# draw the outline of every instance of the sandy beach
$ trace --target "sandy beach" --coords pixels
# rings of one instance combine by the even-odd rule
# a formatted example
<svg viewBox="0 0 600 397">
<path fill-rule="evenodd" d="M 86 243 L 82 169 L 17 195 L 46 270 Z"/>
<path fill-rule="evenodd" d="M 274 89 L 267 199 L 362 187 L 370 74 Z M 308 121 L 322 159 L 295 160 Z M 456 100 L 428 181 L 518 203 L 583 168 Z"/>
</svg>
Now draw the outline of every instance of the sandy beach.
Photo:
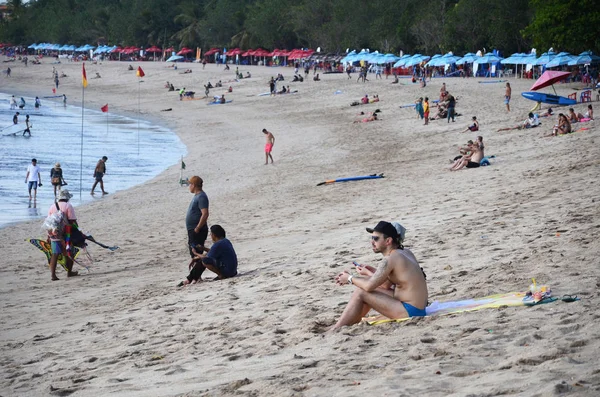
<svg viewBox="0 0 600 397">
<path fill-rule="evenodd" d="M 89 85 L 85 92 L 85 106 L 97 109 L 107 103 L 115 113 L 137 117 L 139 87 L 141 116 L 175 130 L 188 149 L 184 176 L 201 175 L 210 203 L 209 224 L 223 225 L 238 254 L 239 277 L 177 289 L 175 285 L 187 275 L 185 214 L 192 195 L 178 184 L 179 166 L 173 166 L 148 183 L 76 208 L 79 224 L 99 241 L 122 247 L 115 252 L 89 247 L 95 262 L 91 271 L 69 280 L 61 269 L 58 282 L 52 282 L 42 253 L 23 240 L 41 236 L 42 219 L 0 229 L 0 313 L 0 396 L 232 396 L 355 396 L 373 393 L 384 396 L 535 396 L 560 395 L 596 396 L 600 394 L 599 331 L 600 246 L 599 121 L 585 123 L 586 130 L 565 136 L 546 138 L 557 118 L 544 119 L 537 129 L 495 132 L 522 122 L 534 104 L 520 96 L 534 81 L 510 78 L 513 94 L 510 114 L 503 105 L 504 84 L 480 84 L 478 78 L 433 79 L 424 89 L 404 78 L 396 85 L 385 79 L 359 83 L 343 74 L 321 74 L 321 82 L 292 83 L 293 68 L 239 67 L 253 78 L 227 83 L 235 74 L 216 65 L 184 64 L 177 71 L 162 62 L 137 64 L 147 73 L 141 84 L 125 62 L 86 63 Z M 367 228 L 382 220 L 399 221 L 407 228 L 406 243 L 427 273 L 430 301 L 447 301 L 528 290 L 532 278 L 552 288 L 554 295 L 577 294 L 582 300 L 571 303 L 559 301 L 533 307 L 508 307 L 373 326 L 358 324 L 324 337 L 323 331 L 337 320 L 355 287 L 334 285 L 333 277 L 356 261 L 376 266 L 382 257 L 372 252 Z M 52 60 L 44 59 L 42 65 L 11 64 L 12 78 L 0 78 L 0 91 L 17 94 L 52 95 Z M 424 95 L 437 100 L 442 82 L 458 98 L 456 123 L 437 120 L 424 127 L 412 108 L 398 108 Z M 460 145 L 482 134 L 488 155 L 496 155 L 489 167 L 451 172 L 447 170 Z M 207 99 L 180 102 L 177 93 L 163 88 L 166 80 L 204 96 L 204 83 L 222 80 L 224 87 L 211 90 L 211 95 L 226 93 L 229 105 L 207 106 Z M 81 63 L 64 63 L 56 67 L 69 76 L 60 80 L 60 90 L 73 105 L 81 102 Z M 269 91 L 268 78 L 282 72 L 295 95 L 257 96 Z M 326 179 L 385 172 L 383 179 L 315 186 Z M 264 166 L 264 127 L 275 135 L 274 165 Z M 381 121 L 354 124 L 359 112 L 381 109 Z M 348 106 L 366 94 L 380 96 L 380 103 L 353 107 Z M 581 88 L 580 84 L 555 84 L 558 94 L 565 96 Z M 474 115 L 480 120 L 480 133 L 462 133 Z M 576 104 L 575 110 L 584 114 L 587 104 Z M 110 192 L 111 175 L 104 180 Z"/>
</svg>

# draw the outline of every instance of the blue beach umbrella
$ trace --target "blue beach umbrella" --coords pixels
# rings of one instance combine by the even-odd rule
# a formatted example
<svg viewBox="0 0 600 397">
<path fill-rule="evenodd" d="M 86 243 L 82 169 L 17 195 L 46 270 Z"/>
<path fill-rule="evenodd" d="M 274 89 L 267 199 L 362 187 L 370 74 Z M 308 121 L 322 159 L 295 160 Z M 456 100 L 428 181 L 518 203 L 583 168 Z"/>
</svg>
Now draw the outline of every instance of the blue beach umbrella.
<svg viewBox="0 0 600 397">
<path fill-rule="evenodd" d="M 32 49 L 36 49 L 37 44 L 36 45 L 35 43 L 30 45 L 26 48 Z"/>
<path fill-rule="evenodd" d="M 411 58 L 411 55 L 407 54 L 405 54 L 392 66 L 395 67 L 403 67 L 407 60 Z"/>
<path fill-rule="evenodd" d="M 502 65 L 503 64 L 520 64 L 521 60 L 525 54 L 521 53 L 515 53 L 511 55 L 511 56 L 500 61 Z"/>
<path fill-rule="evenodd" d="M 461 58 L 459 58 L 456 62 L 456 64 L 461 65 L 467 63 L 471 63 L 475 62 L 477 58 L 478 58 L 476 54 L 472 53 L 467 53 Z"/>
<path fill-rule="evenodd" d="M 442 57 L 442 55 L 440 54 L 436 54 L 431 57 L 431 59 L 427 62 L 426 66 L 442 66 L 438 64 L 438 62 Z"/>
<path fill-rule="evenodd" d="M 499 62 L 504 58 L 499 57 L 496 55 L 492 53 L 487 53 L 480 57 L 477 57 L 475 61 L 473 62 L 476 62 L 480 64 L 487 64 Z"/>
<path fill-rule="evenodd" d="M 340 62 L 343 63 L 353 62 L 350 59 L 356 55 L 356 51 L 354 50 L 350 52 L 343 58 L 342 58 Z"/>
<path fill-rule="evenodd" d="M 404 67 L 411 67 L 413 66 L 429 60 L 430 58 L 431 57 L 419 54 L 416 54 L 411 57 L 405 62 Z"/>
<path fill-rule="evenodd" d="M 597 63 L 600 62 L 600 57 L 596 55 L 595 55 L 590 51 L 585 51 L 578 55 L 579 56 L 574 56 L 572 60 L 568 62 L 568 65 L 585 65 L 593 63 Z"/>
<path fill-rule="evenodd" d="M 546 68 L 550 68 L 562 66 L 566 65 L 576 57 L 573 56 L 567 52 L 562 52 L 558 54 L 549 62 L 545 64 Z"/>
<path fill-rule="evenodd" d="M 394 63 L 401 58 L 391 53 L 389 53 L 384 55 L 382 60 L 385 61 L 382 63 Z"/>
<path fill-rule="evenodd" d="M 552 52 L 546 52 L 548 53 L 544 53 L 538 58 L 537 58 L 534 64 L 535 65 L 545 65 L 553 59 L 556 55 L 556 53 Z"/>
</svg>

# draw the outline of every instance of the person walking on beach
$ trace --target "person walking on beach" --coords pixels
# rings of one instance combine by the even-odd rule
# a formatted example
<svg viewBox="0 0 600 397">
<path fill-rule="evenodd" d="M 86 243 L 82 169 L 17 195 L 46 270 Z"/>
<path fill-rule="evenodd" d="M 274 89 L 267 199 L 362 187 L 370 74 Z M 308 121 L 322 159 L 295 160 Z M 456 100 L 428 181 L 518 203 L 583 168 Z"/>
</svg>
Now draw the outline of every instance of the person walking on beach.
<svg viewBox="0 0 600 397">
<path fill-rule="evenodd" d="M 66 107 L 67 103 L 67 98 L 65 94 L 63 94 L 63 106 Z"/>
<path fill-rule="evenodd" d="M 428 297 L 428 291 L 425 274 L 411 251 L 403 247 L 405 229 L 398 223 L 393 224 L 382 220 L 373 228 L 366 228 L 367 232 L 371 233 L 371 244 L 373 252 L 382 254 L 384 259 L 381 265 L 376 269 L 370 266 L 356 265 L 357 276 L 351 275 L 349 270 L 344 271 L 335 277 L 335 282 L 341 286 L 348 284 L 357 286 L 337 323 L 330 328 L 329 333 L 341 327 L 358 323 L 372 308 L 384 316 L 391 319 L 407 318 L 417 316 L 425 316 Z"/>
<path fill-rule="evenodd" d="M 51 256 L 49 265 L 51 273 L 51 277 L 52 281 L 56 281 L 60 279 L 56 276 L 56 269 L 58 258 L 58 256 L 62 254 L 66 259 L 67 277 L 71 277 L 79 275 L 77 271 L 72 271 L 73 264 L 73 260 L 68 253 L 66 247 L 66 238 L 64 230 L 65 224 L 76 225 L 76 215 L 73 207 L 68 201 L 72 196 L 67 189 L 60 191 L 58 202 L 54 202 L 51 206 L 48 212 L 48 216 L 51 216 L 60 210 L 63 215 L 63 224 L 53 230 L 48 230 L 48 237 L 51 243 Z"/>
<path fill-rule="evenodd" d="M 266 135 L 265 154 L 265 165 L 267 165 L 270 157 L 272 165 L 274 161 L 271 153 L 274 145 L 275 139 L 272 133 L 268 131 L 265 128 L 261 131 Z"/>
<path fill-rule="evenodd" d="M 103 195 L 107 194 L 109 193 L 104 190 L 103 179 L 104 174 L 105 176 L 106 170 L 106 166 L 105 164 L 108 159 L 107 156 L 103 156 L 98 162 L 96 166 L 94 171 L 94 175 L 95 181 L 92 187 L 91 192 L 92 196 L 94 193 L 94 191 L 98 183 L 100 183 L 101 190 Z"/>
<path fill-rule="evenodd" d="M 226 231 L 219 225 L 214 225 L 210 227 L 210 236 L 213 244 L 205 255 L 203 251 L 207 249 L 203 247 L 197 247 L 202 251 L 196 254 L 193 258 L 194 265 L 186 279 L 178 284 L 178 287 L 203 281 L 201 277 L 206 268 L 218 275 L 215 280 L 221 280 L 236 276 L 238 263 L 237 256 L 232 244 L 226 237 Z"/>
<path fill-rule="evenodd" d="M 203 190 L 203 180 L 198 176 L 192 176 L 189 181 L 189 190 L 194 196 L 188 208 L 185 221 L 188 237 L 188 247 L 190 255 L 192 259 L 188 267 L 190 268 L 194 265 L 195 249 L 199 246 L 204 246 L 208 233 L 207 221 L 209 216 L 209 200 L 207 195 Z"/>
<path fill-rule="evenodd" d="M 423 104 L 424 118 L 424 125 L 428 125 L 429 119 L 430 109 L 429 105 L 429 101 L 428 97 L 425 97 Z"/>
<path fill-rule="evenodd" d="M 51 182 L 54 188 L 54 196 L 57 197 L 57 190 L 61 192 L 62 185 L 67 183 L 64 182 L 62 169 L 60 163 L 57 162 L 50 172 Z"/>
<path fill-rule="evenodd" d="M 55 86 L 56 90 L 58 90 L 59 84 L 59 79 L 58 74 L 55 74 L 55 80 L 54 78 Z"/>
<path fill-rule="evenodd" d="M 34 190 L 34 194 L 33 198 L 36 199 L 37 195 L 37 187 L 42 186 L 41 179 L 41 170 L 37 163 L 37 159 L 33 158 L 30 165 L 27 168 L 27 172 L 26 176 L 25 181 L 28 185 L 29 198 L 31 199 L 32 197 L 31 191 Z"/>
<path fill-rule="evenodd" d="M 13 94 L 10 101 L 10 110 L 13 110 L 17 108 L 17 102 Z"/>
<path fill-rule="evenodd" d="M 509 105 L 511 97 L 511 91 L 512 93 L 511 87 L 509 82 L 506 83 L 505 97 L 504 102 L 506 106 L 507 112 L 510 112 L 510 105 Z"/>
<path fill-rule="evenodd" d="M 18 124 L 18 116 L 21 114 L 18 112 L 17 111 L 13 117 L 13 123 L 14 125 Z"/>
<path fill-rule="evenodd" d="M 23 131 L 23 135 L 24 137 L 27 132 L 31 137 L 31 133 L 30 129 L 31 127 L 30 116 L 28 115 L 26 115 L 26 121 L 25 119 L 26 126 L 25 130 Z"/>
</svg>

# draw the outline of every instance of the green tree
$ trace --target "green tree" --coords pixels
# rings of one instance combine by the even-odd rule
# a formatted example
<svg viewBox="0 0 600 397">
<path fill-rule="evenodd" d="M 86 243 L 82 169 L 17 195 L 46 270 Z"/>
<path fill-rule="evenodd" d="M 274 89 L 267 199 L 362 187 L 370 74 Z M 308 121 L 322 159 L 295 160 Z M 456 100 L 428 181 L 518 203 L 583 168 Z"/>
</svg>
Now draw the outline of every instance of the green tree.
<svg viewBox="0 0 600 397">
<path fill-rule="evenodd" d="M 530 4 L 535 13 L 532 21 L 524 30 L 524 36 L 533 40 L 533 45 L 543 52 L 552 47 L 556 50 L 570 51 L 576 53 L 587 50 L 600 51 L 600 14 L 597 1 L 593 0 L 530 0 Z"/>
</svg>

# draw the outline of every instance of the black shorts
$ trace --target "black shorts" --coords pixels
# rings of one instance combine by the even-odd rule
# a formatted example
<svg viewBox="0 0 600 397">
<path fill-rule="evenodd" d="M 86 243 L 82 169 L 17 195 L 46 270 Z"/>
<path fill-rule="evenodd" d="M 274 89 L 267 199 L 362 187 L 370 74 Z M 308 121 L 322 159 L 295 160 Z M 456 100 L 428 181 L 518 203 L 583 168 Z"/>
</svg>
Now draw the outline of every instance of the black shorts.
<svg viewBox="0 0 600 397">
<path fill-rule="evenodd" d="M 95 174 L 95 178 L 97 182 L 102 182 L 103 176 L 104 174 L 101 172 L 96 172 Z"/>
<path fill-rule="evenodd" d="M 480 167 L 480 163 L 476 162 L 473 162 L 469 161 L 466 166 L 466 168 L 476 168 Z"/>
<path fill-rule="evenodd" d="M 204 246 L 208 235 L 208 226 L 206 225 L 200 229 L 199 233 L 195 233 L 194 229 L 188 231 L 188 246 L 191 257 L 195 256 L 194 255 L 191 248 L 195 248 L 198 244 Z"/>
<path fill-rule="evenodd" d="M 205 265 L 210 265 L 216 267 L 224 277 L 228 278 L 233 277 L 237 275 L 237 269 L 227 267 L 223 263 L 212 258 L 206 257 L 202 259 L 202 264 Z"/>
</svg>

